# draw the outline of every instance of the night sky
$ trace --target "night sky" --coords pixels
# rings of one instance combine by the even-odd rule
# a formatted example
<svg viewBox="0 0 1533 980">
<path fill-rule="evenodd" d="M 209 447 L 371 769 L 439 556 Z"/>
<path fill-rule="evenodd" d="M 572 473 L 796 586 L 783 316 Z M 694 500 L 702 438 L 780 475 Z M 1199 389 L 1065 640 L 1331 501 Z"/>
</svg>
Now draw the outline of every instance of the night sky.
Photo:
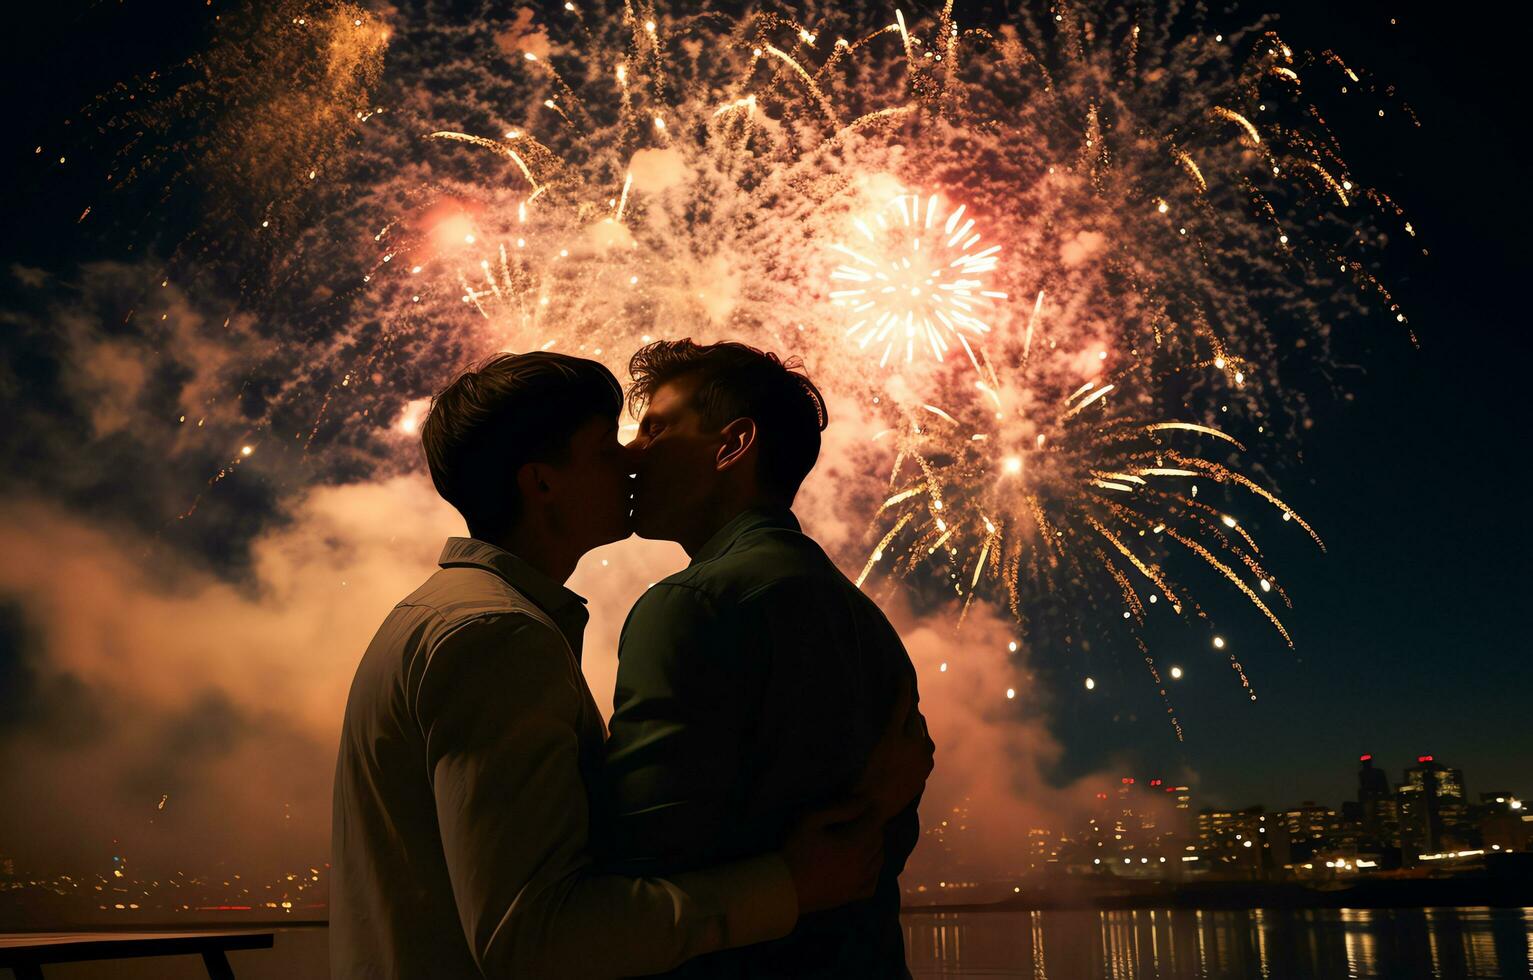
<svg viewBox="0 0 1533 980">
<path fill-rule="evenodd" d="M 1139 671 L 1105 677 L 1093 696 L 1061 694 L 1053 710 L 1053 728 L 1067 749 L 1059 776 L 1123 765 L 1126 775 L 1195 774 L 1206 801 L 1279 805 L 1352 796 L 1356 755 L 1370 751 L 1394 778 L 1422 752 L 1465 770 L 1470 794 L 1497 788 L 1533 794 L 1526 595 L 1533 538 L 1524 501 L 1533 479 L 1525 425 L 1529 200 L 1526 159 L 1516 149 L 1526 127 L 1528 13 L 1440 6 L 1430 15 L 1400 7 L 1311 3 L 1284 4 L 1278 28 L 1298 48 L 1335 47 L 1353 61 L 1393 81 L 1421 118 L 1421 129 L 1380 121 L 1371 140 L 1368 118 L 1334 119 L 1352 165 L 1401 202 L 1431 255 L 1396 282 L 1421 344 L 1379 320 L 1353 324 L 1338 349 L 1337 382 L 1348 398 L 1315 391 L 1300 463 L 1279 473 L 1283 495 L 1322 533 L 1329 550 L 1321 556 L 1298 535 L 1268 535 L 1296 608 L 1285 617 L 1298 649 L 1290 653 L 1254 616 L 1222 615 L 1219 630 L 1239 652 L 1260 697 L 1246 701 L 1219 653 L 1190 630 L 1158 652 L 1163 665 L 1180 664 L 1188 675 L 1171 689 L 1188 740 L 1173 741 Z M 32 150 L 53 137 L 58 120 L 116 79 L 162 63 L 198 43 L 203 7 L 128 4 L 38 4 L 9 22 L 6 215 L 0 260 L 67 273 L 86 255 L 73 237 L 79 197 Z M 0 478 L 0 490 L 33 487 L 36 475 L 18 471 Z"/>
</svg>

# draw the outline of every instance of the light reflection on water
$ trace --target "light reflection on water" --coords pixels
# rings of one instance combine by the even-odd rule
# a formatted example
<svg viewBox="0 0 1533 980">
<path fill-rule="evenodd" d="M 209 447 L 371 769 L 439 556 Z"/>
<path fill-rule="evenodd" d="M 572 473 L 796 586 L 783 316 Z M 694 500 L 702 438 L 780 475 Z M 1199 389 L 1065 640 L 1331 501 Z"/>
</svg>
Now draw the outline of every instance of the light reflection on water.
<svg viewBox="0 0 1533 980">
<path fill-rule="evenodd" d="M 903 917 L 910 968 L 918 980 L 954 977 L 1025 977 L 1041 980 L 1310 980 L 1429 977 L 1440 980 L 1529 976 L 1533 971 L 1533 909 L 1441 908 L 1413 909 L 1030 911 L 971 913 L 906 913 Z"/>
</svg>

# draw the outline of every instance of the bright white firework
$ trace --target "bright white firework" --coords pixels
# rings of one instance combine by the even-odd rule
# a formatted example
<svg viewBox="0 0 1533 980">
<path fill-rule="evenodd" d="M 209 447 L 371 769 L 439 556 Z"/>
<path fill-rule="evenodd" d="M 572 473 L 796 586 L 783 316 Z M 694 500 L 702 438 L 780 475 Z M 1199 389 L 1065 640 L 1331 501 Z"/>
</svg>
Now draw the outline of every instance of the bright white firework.
<svg viewBox="0 0 1533 980">
<path fill-rule="evenodd" d="M 981 245 L 981 235 L 963 204 L 946 214 L 939 196 L 899 195 L 867 220 L 852 219 L 860 237 L 853 246 L 837 243 L 831 247 L 849 260 L 835 268 L 830 278 L 840 286 L 829 293 L 833 305 L 848 308 L 853 322 L 845 333 L 861 348 L 880 350 L 881 368 L 902 353 L 905 364 L 914 361 L 919 350 L 942 362 L 957 344 L 978 371 L 980 367 L 973 345 L 983 340 L 992 328 L 981 316 L 994 300 L 1006 300 L 1006 292 L 986 289 L 985 275 L 996 270 L 1001 245 Z"/>
</svg>

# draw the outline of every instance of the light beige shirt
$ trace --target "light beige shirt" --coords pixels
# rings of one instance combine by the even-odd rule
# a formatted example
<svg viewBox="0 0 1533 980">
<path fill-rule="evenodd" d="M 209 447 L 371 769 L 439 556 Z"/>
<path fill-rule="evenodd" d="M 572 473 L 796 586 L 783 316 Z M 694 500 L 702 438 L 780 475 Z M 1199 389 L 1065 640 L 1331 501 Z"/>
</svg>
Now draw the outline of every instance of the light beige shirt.
<svg viewBox="0 0 1533 980">
<path fill-rule="evenodd" d="M 506 551 L 474 539 L 452 538 L 440 558 L 441 570 L 391 611 L 361 660 L 350 692 L 342 732 L 334 792 L 330 934 L 332 975 L 339 980 L 406 977 L 613 977 L 661 972 L 702 953 L 779 938 L 793 929 L 797 915 L 795 891 L 782 859 L 773 854 L 664 880 L 597 873 L 586 850 L 590 818 L 587 782 L 600 768 L 606 730 L 578 665 L 586 613 L 583 600 Z"/>
</svg>

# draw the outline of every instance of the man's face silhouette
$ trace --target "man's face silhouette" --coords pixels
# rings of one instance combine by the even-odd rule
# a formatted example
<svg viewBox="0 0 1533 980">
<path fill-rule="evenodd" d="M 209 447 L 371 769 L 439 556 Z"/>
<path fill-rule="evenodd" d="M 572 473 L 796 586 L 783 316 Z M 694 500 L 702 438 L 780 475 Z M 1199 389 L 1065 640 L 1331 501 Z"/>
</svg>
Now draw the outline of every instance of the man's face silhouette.
<svg viewBox="0 0 1533 980">
<path fill-rule="evenodd" d="M 665 540 L 686 540 L 688 530 L 709 514 L 708 500 L 716 493 L 722 477 L 716 466 L 722 442 L 719 432 L 710 432 L 693 404 L 697 381 L 684 377 L 659 385 L 649 401 L 636 438 L 629 446 L 634 474 L 634 530 L 640 537 Z"/>
<path fill-rule="evenodd" d="M 557 500 L 558 519 L 577 537 L 586 550 L 628 537 L 631 533 L 629 462 L 627 452 L 618 440 L 617 419 L 596 417 L 577 428 L 571 438 L 565 460 L 539 467 L 553 490 L 552 499 Z"/>
</svg>

